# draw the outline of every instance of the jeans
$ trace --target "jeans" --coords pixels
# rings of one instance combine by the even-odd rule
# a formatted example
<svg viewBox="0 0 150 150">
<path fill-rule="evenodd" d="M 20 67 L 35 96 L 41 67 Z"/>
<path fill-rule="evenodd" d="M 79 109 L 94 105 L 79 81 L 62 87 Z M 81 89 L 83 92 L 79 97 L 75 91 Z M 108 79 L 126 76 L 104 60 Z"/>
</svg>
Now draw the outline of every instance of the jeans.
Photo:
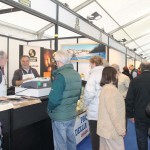
<svg viewBox="0 0 150 150">
<path fill-rule="evenodd" d="M 100 143 L 99 145 L 100 141 L 100 137 L 96 134 L 97 130 L 97 120 L 89 120 L 90 134 L 92 145 L 92 150 L 99 150 L 99 147 Z"/>
<path fill-rule="evenodd" d="M 148 150 L 148 130 L 150 126 L 150 122 L 146 122 L 138 120 L 135 120 L 135 127 L 137 139 L 137 142 L 139 150 Z"/>
<path fill-rule="evenodd" d="M 77 119 L 71 119 L 73 120 L 63 121 L 56 121 L 52 120 L 53 137 L 54 142 L 54 146 L 55 150 L 76 150 L 76 141 L 74 133 L 74 129 L 75 121 Z"/>
</svg>

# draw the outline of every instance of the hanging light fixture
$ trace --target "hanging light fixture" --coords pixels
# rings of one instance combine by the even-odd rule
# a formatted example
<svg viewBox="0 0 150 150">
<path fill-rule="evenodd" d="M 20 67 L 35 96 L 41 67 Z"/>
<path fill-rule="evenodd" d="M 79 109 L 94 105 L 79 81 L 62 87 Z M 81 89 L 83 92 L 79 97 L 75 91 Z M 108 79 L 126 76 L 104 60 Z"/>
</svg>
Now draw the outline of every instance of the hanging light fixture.
<svg viewBox="0 0 150 150">
<path fill-rule="evenodd" d="M 102 16 L 97 12 L 92 13 L 89 17 L 88 15 L 87 18 L 89 20 L 98 20 L 102 18 Z"/>
</svg>

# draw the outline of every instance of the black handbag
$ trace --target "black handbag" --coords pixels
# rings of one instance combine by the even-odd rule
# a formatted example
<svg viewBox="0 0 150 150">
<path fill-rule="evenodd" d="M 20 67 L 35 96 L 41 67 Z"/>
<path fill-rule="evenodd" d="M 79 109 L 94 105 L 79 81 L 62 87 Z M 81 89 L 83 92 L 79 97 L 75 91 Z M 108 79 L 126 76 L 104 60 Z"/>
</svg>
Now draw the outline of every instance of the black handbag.
<svg viewBox="0 0 150 150">
<path fill-rule="evenodd" d="M 146 111 L 145 109 L 147 115 L 150 117 L 150 101 L 146 107 Z"/>
</svg>

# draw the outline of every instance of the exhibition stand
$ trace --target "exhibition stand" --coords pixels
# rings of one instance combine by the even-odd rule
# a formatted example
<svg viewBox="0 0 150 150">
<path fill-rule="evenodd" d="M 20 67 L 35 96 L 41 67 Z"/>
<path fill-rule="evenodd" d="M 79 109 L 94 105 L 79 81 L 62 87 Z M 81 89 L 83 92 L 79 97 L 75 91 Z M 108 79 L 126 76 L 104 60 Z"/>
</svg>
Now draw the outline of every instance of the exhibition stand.
<svg viewBox="0 0 150 150">
<path fill-rule="evenodd" d="M 111 36 L 100 29 L 93 24 L 89 22 L 84 18 L 63 5 L 56 1 L 50 0 L 46 0 L 44 3 L 43 0 L 33 0 L 31 7 L 24 6 L 17 0 L 2 0 L 0 1 L 12 7 L 17 8 L 22 11 L 33 15 L 50 23 L 53 23 L 54 27 L 54 38 L 33 40 L 30 39 L 26 40 L 13 37 L 6 35 L 0 35 L 1 49 L 7 52 L 9 60 L 5 71 L 7 75 L 8 83 L 8 87 L 12 85 L 11 81 L 13 76 L 14 71 L 19 68 L 19 59 L 20 45 L 40 47 L 55 50 L 62 49 L 63 45 L 96 44 L 101 44 L 105 46 L 105 52 L 106 56 L 105 59 L 109 61 L 110 65 L 115 63 L 119 65 L 121 70 L 125 66 L 132 64 L 138 67 L 142 60 L 140 56 L 138 56 L 132 51 L 129 48 L 118 42 Z M 0 120 L 3 126 L 3 144 L 4 150 L 48 150 L 53 149 L 53 139 L 51 123 L 49 116 L 47 114 L 47 109 L 48 97 L 42 97 L 40 102 L 30 105 L 19 106 L 6 110 L 0 111 Z M 89 127 L 88 122 L 86 116 L 86 112 L 82 112 L 84 113 L 79 114 L 76 120 L 75 128 L 75 132 L 77 144 L 81 142 L 89 133 Z M 74 67 L 79 73 L 88 74 L 89 72 L 89 67 L 88 60 L 85 62 L 77 62 L 73 63 Z M 69 37 L 59 38 L 59 26 L 81 35 L 76 37 Z"/>
<path fill-rule="evenodd" d="M 0 112 L 0 119 L 3 126 L 2 128 L 3 136 L 3 142 L 2 146 L 4 150 L 30 150 L 34 149 L 39 150 L 46 150 L 53 149 L 53 136 L 52 132 L 51 121 L 47 113 L 47 109 L 48 97 L 40 97 L 40 99 L 35 99 L 23 101 L 19 101 L 11 100 L 13 104 L 14 107 L 12 109 L 8 109 Z M 84 113 L 81 113 L 77 116 L 74 131 L 76 138 L 76 143 L 79 144 L 88 134 L 89 136 L 89 127 L 88 122 L 86 116 L 86 112 L 82 112 Z"/>
<path fill-rule="evenodd" d="M 29 149 L 46 150 L 53 149 L 53 139 L 52 135 L 51 122 L 49 117 L 47 114 L 47 97 L 43 97 L 39 99 L 41 100 L 31 100 L 27 103 L 23 102 L 17 102 L 20 104 L 15 103 L 14 108 L 3 111 L 1 111 L 0 116 L 1 123 L 3 124 L 3 129 L 2 127 L 3 135 L 3 145 L 2 145 L 4 150 L 31 150 Z"/>
<path fill-rule="evenodd" d="M 43 47 L 48 49 L 57 50 L 61 48 L 63 44 L 83 44 L 98 43 L 102 44 L 106 46 L 106 58 L 110 63 L 110 65 L 115 63 L 120 65 L 120 69 L 121 68 L 131 63 L 137 67 L 139 66 L 139 62 L 142 61 L 141 57 L 135 55 L 135 52 L 132 51 L 127 47 L 117 41 L 110 35 L 105 32 L 104 31 L 88 21 L 84 18 L 76 13 L 72 10 L 57 1 L 49 0 L 44 1 L 40 0 L 38 1 L 32 0 L 32 4 L 26 5 L 18 0 L 0 0 L 4 3 L 22 11 L 23 14 L 27 15 L 27 14 L 35 16 L 39 18 L 43 21 L 52 23 L 48 25 L 53 27 L 54 38 L 45 39 L 41 39 L 33 40 L 30 35 L 27 40 L 17 38 L 4 35 L 0 35 L 3 37 L 0 40 L 2 44 L 2 49 L 6 50 L 9 59 L 7 69 L 7 75 L 9 82 L 9 86 L 11 86 L 11 81 L 14 71 L 19 68 L 19 61 L 18 63 L 19 55 L 19 45 L 27 45 Z M 59 34 L 60 28 L 66 29 L 82 37 L 69 37 L 59 38 Z M 79 69 L 86 68 L 84 64 L 82 68 L 82 63 L 78 65 L 81 66 Z M 14 67 L 10 67 L 11 63 L 15 64 Z M 16 53 L 15 57 L 10 57 L 14 55 L 14 50 Z M 41 33 L 45 31 L 44 28 Z M 129 61 L 133 59 L 133 61 Z"/>
</svg>

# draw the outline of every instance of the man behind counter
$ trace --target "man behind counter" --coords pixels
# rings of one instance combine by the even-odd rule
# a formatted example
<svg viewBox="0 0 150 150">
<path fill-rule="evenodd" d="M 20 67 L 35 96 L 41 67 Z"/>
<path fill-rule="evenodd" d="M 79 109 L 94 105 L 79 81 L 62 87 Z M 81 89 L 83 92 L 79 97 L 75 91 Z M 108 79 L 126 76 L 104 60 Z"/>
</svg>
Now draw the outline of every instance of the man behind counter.
<svg viewBox="0 0 150 150">
<path fill-rule="evenodd" d="M 36 69 L 35 69 L 31 67 L 30 66 L 30 60 L 29 56 L 25 55 L 23 55 L 20 60 L 21 64 L 21 68 L 16 70 L 14 73 L 12 81 L 12 85 L 15 86 L 20 86 L 24 81 L 29 80 L 33 78 L 39 77 L 39 75 Z"/>
</svg>

